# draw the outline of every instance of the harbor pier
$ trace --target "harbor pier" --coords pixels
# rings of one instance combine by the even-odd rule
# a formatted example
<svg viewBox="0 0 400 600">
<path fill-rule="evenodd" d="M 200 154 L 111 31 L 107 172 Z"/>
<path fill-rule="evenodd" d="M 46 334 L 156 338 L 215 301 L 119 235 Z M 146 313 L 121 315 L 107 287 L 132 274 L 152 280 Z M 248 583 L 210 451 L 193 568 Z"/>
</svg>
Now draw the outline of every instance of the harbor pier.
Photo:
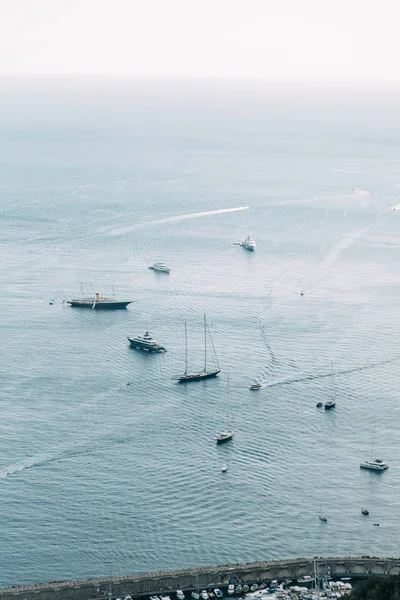
<svg viewBox="0 0 400 600">
<path fill-rule="evenodd" d="M 296 580 L 305 575 L 314 576 L 314 568 L 320 577 L 329 576 L 337 580 L 343 577 L 364 578 L 375 576 L 387 576 L 400 574 L 400 558 L 363 557 L 319 557 L 257 562 L 242 564 L 210 566 L 166 572 L 157 572 L 116 577 L 71 581 L 58 581 L 45 584 L 29 585 L 0 588 L 0 600 L 110 600 L 128 595 L 134 598 L 151 594 L 171 593 L 171 600 L 175 600 L 174 592 L 178 589 L 191 590 L 197 587 L 204 589 L 218 587 L 224 589 L 230 583 L 259 583 L 274 580 Z"/>
</svg>

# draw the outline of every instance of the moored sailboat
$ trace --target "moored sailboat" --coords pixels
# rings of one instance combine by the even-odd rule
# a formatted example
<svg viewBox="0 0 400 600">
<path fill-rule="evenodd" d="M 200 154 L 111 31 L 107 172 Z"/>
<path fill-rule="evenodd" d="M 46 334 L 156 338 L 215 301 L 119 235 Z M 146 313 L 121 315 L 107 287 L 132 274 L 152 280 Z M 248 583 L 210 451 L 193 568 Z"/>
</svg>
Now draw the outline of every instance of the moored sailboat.
<svg viewBox="0 0 400 600">
<path fill-rule="evenodd" d="M 178 381 L 181 383 L 200 380 L 209 378 L 214 377 L 220 372 L 218 361 L 215 351 L 212 339 L 211 334 L 207 326 L 206 315 L 204 315 L 204 367 L 203 371 L 195 373 L 188 373 L 188 363 L 187 340 L 187 327 L 185 322 L 185 372 L 181 375 L 174 376 L 173 379 Z M 215 369 L 207 369 L 207 332 L 210 337 L 211 344 L 217 368 Z"/>
<path fill-rule="evenodd" d="M 217 438 L 217 442 L 218 444 L 229 441 L 233 436 L 233 431 L 229 426 L 229 406 L 230 402 L 229 385 L 229 376 L 228 374 L 227 393 L 227 405 L 226 422 L 226 426 L 225 430 L 222 431 Z"/>
</svg>

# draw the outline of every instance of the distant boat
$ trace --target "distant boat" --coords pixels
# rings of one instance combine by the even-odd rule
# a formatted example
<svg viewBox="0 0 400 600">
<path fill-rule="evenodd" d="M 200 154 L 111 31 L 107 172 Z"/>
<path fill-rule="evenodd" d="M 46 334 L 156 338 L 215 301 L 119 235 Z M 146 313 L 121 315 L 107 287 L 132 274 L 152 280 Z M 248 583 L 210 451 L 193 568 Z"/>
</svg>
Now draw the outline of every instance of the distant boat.
<svg viewBox="0 0 400 600">
<path fill-rule="evenodd" d="M 229 375 L 228 373 L 227 392 L 227 407 L 226 422 L 226 426 L 225 430 L 220 433 L 217 438 L 217 442 L 218 444 L 226 442 L 232 439 L 234 431 L 229 428 L 229 406 L 230 402 L 229 385 Z"/>
<path fill-rule="evenodd" d="M 321 505 L 321 510 L 320 512 L 319 519 L 324 522 L 327 522 L 328 518 L 327 520 L 327 517 L 322 514 L 322 507 Z"/>
<path fill-rule="evenodd" d="M 214 377 L 220 373 L 220 370 L 217 357 L 210 332 L 207 326 L 206 315 L 204 315 L 204 368 L 202 372 L 188 373 L 187 327 L 185 322 L 185 370 L 184 374 L 175 376 L 172 378 L 182 383 L 206 379 Z M 210 339 L 214 357 L 217 368 L 215 369 L 207 370 L 207 333 Z"/>
<path fill-rule="evenodd" d="M 199 600 L 200 598 L 200 593 L 197 591 L 193 590 L 191 593 L 191 598 L 192 596 L 193 600 Z"/>
<path fill-rule="evenodd" d="M 360 464 L 360 468 L 374 471 L 379 472 L 384 471 L 388 469 L 388 465 L 380 459 L 372 459 L 364 461 Z M 371 455 L 373 456 L 374 452 L 375 442 L 375 426 L 373 436 L 371 448 Z"/>
<path fill-rule="evenodd" d="M 66 300 L 66 302 L 72 306 L 70 307 L 86 308 L 90 308 L 98 310 L 101 309 L 107 310 L 124 309 L 131 303 L 133 302 L 132 300 L 124 301 L 117 300 L 114 298 L 102 297 L 98 292 L 94 296 L 78 298 L 75 298 L 71 300 Z"/>
<path fill-rule="evenodd" d="M 224 472 L 228 471 L 227 470 L 227 465 L 225 464 L 224 463 L 221 467 L 221 471 Z"/>
<path fill-rule="evenodd" d="M 326 402 L 325 401 L 324 408 L 327 410 L 334 408 L 336 405 L 336 396 L 335 381 L 334 377 L 333 362 L 332 365 L 332 379 L 333 391 L 333 395 L 331 399 Z"/>
<path fill-rule="evenodd" d="M 184 600 L 185 598 L 185 596 L 182 590 L 177 590 L 176 595 L 177 600 Z"/>
<path fill-rule="evenodd" d="M 258 390 L 262 388 L 262 385 L 259 383 L 254 383 L 256 384 L 251 384 L 249 387 L 250 390 Z"/>
<path fill-rule="evenodd" d="M 316 407 L 320 408 L 323 407 L 323 403 L 322 402 L 318 402 L 316 405 Z"/>
<path fill-rule="evenodd" d="M 250 251 L 254 251 L 256 247 L 256 243 L 254 239 L 252 239 L 250 235 L 248 235 L 245 240 L 242 241 L 241 244 L 242 247 Z"/>
<path fill-rule="evenodd" d="M 159 345 L 157 341 L 147 332 L 142 336 L 138 335 L 137 337 L 133 338 L 129 337 L 127 338 L 132 348 L 149 352 L 154 352 L 159 353 L 166 352 L 165 347 Z"/>
<path fill-rule="evenodd" d="M 296 580 L 300 584 L 306 584 L 311 583 L 315 580 L 310 576 L 307 575 L 302 577 Z"/>
<path fill-rule="evenodd" d="M 363 508 L 362 507 L 361 513 L 364 515 L 369 515 L 369 511 L 367 509 Z"/>
<path fill-rule="evenodd" d="M 161 262 L 156 262 L 151 266 L 147 267 L 151 270 L 164 273 L 170 273 L 170 269 L 165 263 Z"/>
<path fill-rule="evenodd" d="M 383 471 L 388 469 L 388 465 L 381 460 L 380 459 L 377 459 L 373 460 L 367 460 L 360 464 L 360 468 L 365 469 L 367 469 L 375 471 Z"/>
</svg>

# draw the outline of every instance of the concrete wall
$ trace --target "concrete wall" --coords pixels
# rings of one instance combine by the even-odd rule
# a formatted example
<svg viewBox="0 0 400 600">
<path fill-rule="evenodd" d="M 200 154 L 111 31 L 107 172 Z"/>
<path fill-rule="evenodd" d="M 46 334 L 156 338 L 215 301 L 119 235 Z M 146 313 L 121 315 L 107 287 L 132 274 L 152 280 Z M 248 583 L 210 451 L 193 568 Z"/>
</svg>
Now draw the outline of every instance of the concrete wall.
<svg viewBox="0 0 400 600">
<path fill-rule="evenodd" d="M 137 596 L 151 593 L 172 592 L 178 589 L 221 587 L 228 585 L 232 577 L 236 577 L 242 582 L 267 582 L 273 579 L 296 579 L 304 575 L 314 575 L 314 559 L 306 558 L 288 560 L 271 561 L 243 564 L 215 566 L 163 573 L 165 572 L 81 581 L 74 581 L 6 588 L 0 588 L 0 600 L 73 600 L 108 599 L 126 595 Z M 374 575 L 386 576 L 400 573 L 400 559 L 371 557 L 348 557 L 346 558 L 319 558 L 315 560 L 317 572 L 320 576 L 329 574 L 334 577 L 362 577 Z M 171 596 L 171 600 L 175 600 L 175 595 Z"/>
</svg>

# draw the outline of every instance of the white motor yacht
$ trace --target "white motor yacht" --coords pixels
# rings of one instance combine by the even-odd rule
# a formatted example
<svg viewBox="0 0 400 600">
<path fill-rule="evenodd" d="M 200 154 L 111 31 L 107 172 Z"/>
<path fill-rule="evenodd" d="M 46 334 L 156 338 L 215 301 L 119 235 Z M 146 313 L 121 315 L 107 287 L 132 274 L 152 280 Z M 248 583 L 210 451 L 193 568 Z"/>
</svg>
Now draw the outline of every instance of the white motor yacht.
<svg viewBox="0 0 400 600">
<path fill-rule="evenodd" d="M 154 352 L 159 353 L 166 352 L 166 348 L 162 346 L 147 332 L 143 335 L 139 335 L 133 338 L 129 337 L 127 338 L 132 348 L 149 352 Z"/>
<path fill-rule="evenodd" d="M 157 262 L 152 265 L 153 266 L 147 267 L 150 269 L 158 272 L 169 273 L 170 273 L 170 269 L 165 263 L 161 262 Z"/>
<path fill-rule="evenodd" d="M 242 244 L 242 247 L 250 251 L 254 251 L 256 247 L 256 243 L 255 240 L 252 239 L 250 235 L 248 235 L 246 239 L 242 241 L 241 246 Z"/>
<path fill-rule="evenodd" d="M 377 471 L 383 471 L 387 469 L 388 469 L 388 465 L 381 460 L 380 459 L 377 459 L 373 460 L 367 460 L 360 464 L 360 468 L 372 470 Z"/>
<path fill-rule="evenodd" d="M 177 590 L 176 594 L 177 600 L 184 600 L 185 598 L 185 596 L 182 590 Z"/>
<path fill-rule="evenodd" d="M 202 590 L 200 595 L 203 600 L 208 600 L 209 598 L 208 592 L 206 590 Z"/>
<path fill-rule="evenodd" d="M 191 596 L 193 600 L 199 600 L 200 598 L 200 593 L 197 591 L 193 590 L 191 593 Z"/>
</svg>

